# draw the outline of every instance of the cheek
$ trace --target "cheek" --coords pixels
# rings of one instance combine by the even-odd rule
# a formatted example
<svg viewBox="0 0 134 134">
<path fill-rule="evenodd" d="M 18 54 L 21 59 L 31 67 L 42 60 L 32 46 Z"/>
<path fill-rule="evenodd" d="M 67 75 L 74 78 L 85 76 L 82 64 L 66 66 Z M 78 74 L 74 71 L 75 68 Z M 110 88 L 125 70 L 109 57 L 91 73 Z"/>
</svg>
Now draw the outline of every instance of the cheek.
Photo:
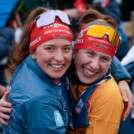
<svg viewBox="0 0 134 134">
<path fill-rule="evenodd" d="M 69 57 L 69 61 L 72 62 L 72 53 Z"/>
<path fill-rule="evenodd" d="M 38 54 L 37 59 L 36 59 L 38 64 L 43 64 L 51 59 L 50 58 L 48 58 L 48 56 L 45 55 L 44 53 L 40 53 L 40 54 Z M 50 56 L 49 57 L 50 57 Z"/>
<path fill-rule="evenodd" d="M 101 69 L 102 68 L 104 72 L 109 68 L 111 61 L 110 63 L 106 63 L 101 65 Z"/>
<path fill-rule="evenodd" d="M 72 60 L 72 53 L 71 52 L 65 55 L 64 56 L 66 60 L 66 62 L 67 60 L 70 64 Z"/>
<path fill-rule="evenodd" d="M 84 63 L 84 60 L 80 60 L 84 58 L 77 56 L 76 57 L 74 61 L 75 67 L 77 71 L 79 70 Z"/>
<path fill-rule="evenodd" d="M 76 67 L 77 68 L 78 68 L 83 64 L 84 64 L 86 59 L 84 55 L 80 54 L 77 54 L 75 58 L 74 63 Z"/>
</svg>

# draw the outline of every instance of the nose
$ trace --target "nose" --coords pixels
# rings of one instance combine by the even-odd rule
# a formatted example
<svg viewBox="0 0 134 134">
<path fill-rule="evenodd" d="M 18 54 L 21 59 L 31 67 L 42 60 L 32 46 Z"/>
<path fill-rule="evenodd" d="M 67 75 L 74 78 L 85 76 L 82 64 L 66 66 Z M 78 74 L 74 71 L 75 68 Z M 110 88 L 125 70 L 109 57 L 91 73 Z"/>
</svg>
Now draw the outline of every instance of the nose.
<svg viewBox="0 0 134 134">
<path fill-rule="evenodd" d="M 94 71 L 98 71 L 99 69 L 99 59 L 96 58 L 91 60 L 93 61 L 90 63 L 90 65 Z"/>
<path fill-rule="evenodd" d="M 62 62 L 64 59 L 64 55 L 62 51 L 63 50 L 57 50 L 55 53 L 55 60 L 60 61 L 58 62 Z"/>
</svg>

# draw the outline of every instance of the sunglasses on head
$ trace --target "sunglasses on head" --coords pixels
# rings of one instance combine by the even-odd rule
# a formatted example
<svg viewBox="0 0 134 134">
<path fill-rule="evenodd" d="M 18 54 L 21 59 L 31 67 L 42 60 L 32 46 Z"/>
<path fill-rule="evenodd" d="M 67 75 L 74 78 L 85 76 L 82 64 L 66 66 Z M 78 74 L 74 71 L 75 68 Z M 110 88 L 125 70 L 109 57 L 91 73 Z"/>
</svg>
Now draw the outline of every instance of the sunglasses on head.
<svg viewBox="0 0 134 134">
<path fill-rule="evenodd" d="M 40 27 L 49 25 L 54 23 L 57 16 L 59 18 L 62 23 L 69 25 L 71 25 L 70 22 L 70 20 L 68 16 L 65 12 L 58 10 L 49 10 L 41 14 L 35 19 L 33 24 L 29 32 L 31 34 L 32 29 L 34 28 L 35 24 L 37 24 L 38 29 Z"/>
<path fill-rule="evenodd" d="M 91 26 L 90 26 L 83 30 L 82 32 L 87 31 L 87 35 L 98 38 L 103 38 L 106 34 L 108 37 L 108 41 L 113 45 L 118 47 L 120 45 L 121 39 L 121 38 L 117 31 L 110 27 L 102 25 L 93 25 Z"/>
<path fill-rule="evenodd" d="M 64 12 L 59 10 L 50 10 L 48 11 L 47 11 L 39 15 L 34 21 L 34 23 L 31 29 L 33 29 L 33 28 L 35 24 L 36 23 L 37 23 L 37 27 L 40 27 L 49 25 L 55 22 L 55 18 L 58 17 L 62 23 L 64 23 L 68 25 L 71 25 L 70 22 L 68 15 Z"/>
<path fill-rule="evenodd" d="M 37 27 L 40 27 L 51 24 L 55 22 L 55 18 L 57 17 L 61 20 L 60 21 L 68 25 L 71 25 L 70 22 L 68 15 L 64 12 L 59 10 L 51 10 L 47 11 L 43 13 L 40 15 L 38 20 L 37 21 Z"/>
</svg>

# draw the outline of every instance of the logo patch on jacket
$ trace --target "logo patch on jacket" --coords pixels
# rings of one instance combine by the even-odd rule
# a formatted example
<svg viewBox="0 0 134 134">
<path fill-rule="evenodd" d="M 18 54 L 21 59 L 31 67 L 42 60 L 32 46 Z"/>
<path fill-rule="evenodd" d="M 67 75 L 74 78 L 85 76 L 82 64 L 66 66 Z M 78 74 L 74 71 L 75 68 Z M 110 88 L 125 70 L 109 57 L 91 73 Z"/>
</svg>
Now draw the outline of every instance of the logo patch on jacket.
<svg viewBox="0 0 134 134">
<path fill-rule="evenodd" d="M 77 104 L 75 108 L 75 112 L 79 114 L 81 113 L 82 108 L 84 104 L 85 103 L 81 100 L 83 99 L 80 99 Z"/>
<path fill-rule="evenodd" d="M 65 124 L 64 123 L 62 117 L 62 116 L 59 111 L 55 111 L 54 113 L 55 123 L 56 121 L 56 126 L 61 127 Z"/>
</svg>

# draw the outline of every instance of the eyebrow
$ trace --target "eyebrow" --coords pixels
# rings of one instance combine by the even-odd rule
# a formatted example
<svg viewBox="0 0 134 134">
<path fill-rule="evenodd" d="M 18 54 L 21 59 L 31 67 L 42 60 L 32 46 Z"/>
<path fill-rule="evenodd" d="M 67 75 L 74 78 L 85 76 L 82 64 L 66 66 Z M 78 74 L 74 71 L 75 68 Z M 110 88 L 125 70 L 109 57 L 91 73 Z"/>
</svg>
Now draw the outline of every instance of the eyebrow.
<svg viewBox="0 0 134 134">
<path fill-rule="evenodd" d="M 65 44 L 65 46 L 72 46 L 72 44 Z"/>
<path fill-rule="evenodd" d="M 42 45 L 45 46 L 57 46 L 53 44 L 44 44 L 46 45 Z M 72 46 L 71 42 L 70 44 L 65 44 L 62 46 Z"/>
</svg>

